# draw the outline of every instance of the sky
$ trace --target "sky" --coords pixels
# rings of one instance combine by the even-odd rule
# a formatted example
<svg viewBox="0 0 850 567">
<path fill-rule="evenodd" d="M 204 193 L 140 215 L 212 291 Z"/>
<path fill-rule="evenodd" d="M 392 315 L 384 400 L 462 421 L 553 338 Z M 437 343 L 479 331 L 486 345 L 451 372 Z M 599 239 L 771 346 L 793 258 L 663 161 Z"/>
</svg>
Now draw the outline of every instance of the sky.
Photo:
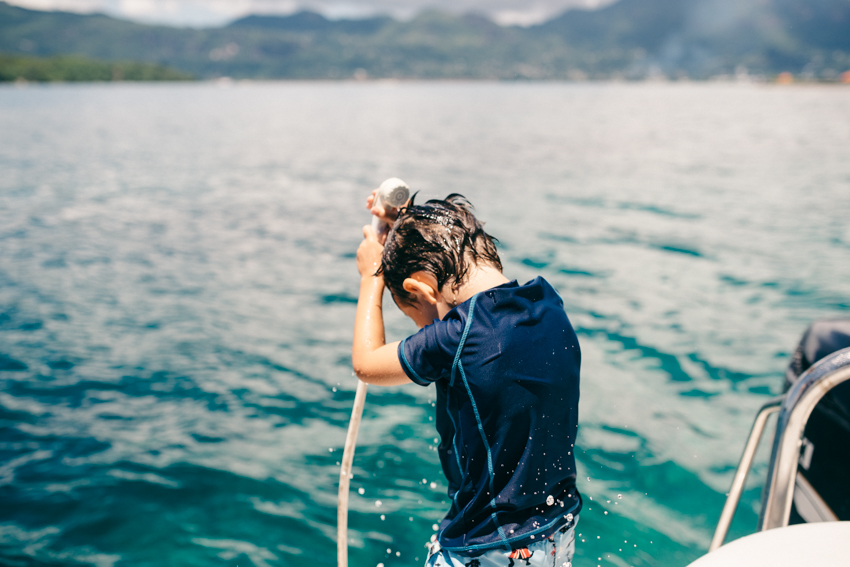
<svg viewBox="0 0 850 567">
<path fill-rule="evenodd" d="M 454 12 L 476 12 L 485 14 L 501 24 L 531 25 L 545 20 L 573 7 L 594 8 L 609 4 L 616 0 L 4 0 L 8 3 L 31 9 L 72 11 L 84 13 L 103 12 L 119 18 L 152 23 L 195 27 L 218 26 L 248 14 L 289 14 L 306 8 L 333 18 L 357 18 L 386 13 L 398 18 L 409 18 L 424 9 L 437 9 Z"/>
</svg>

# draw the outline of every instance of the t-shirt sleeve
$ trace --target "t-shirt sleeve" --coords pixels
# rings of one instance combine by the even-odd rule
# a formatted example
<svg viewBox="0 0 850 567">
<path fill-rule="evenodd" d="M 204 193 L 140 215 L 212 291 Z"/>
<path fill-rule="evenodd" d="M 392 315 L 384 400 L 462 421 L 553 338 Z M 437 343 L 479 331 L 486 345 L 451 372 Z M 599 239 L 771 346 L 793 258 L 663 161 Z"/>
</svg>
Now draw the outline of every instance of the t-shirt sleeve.
<svg viewBox="0 0 850 567">
<path fill-rule="evenodd" d="M 457 346 L 459 342 L 459 321 L 454 320 L 437 321 L 423 328 L 415 334 L 401 341 L 398 348 L 398 356 L 402 367 L 407 376 L 415 383 L 426 386 L 450 372 Z"/>
</svg>

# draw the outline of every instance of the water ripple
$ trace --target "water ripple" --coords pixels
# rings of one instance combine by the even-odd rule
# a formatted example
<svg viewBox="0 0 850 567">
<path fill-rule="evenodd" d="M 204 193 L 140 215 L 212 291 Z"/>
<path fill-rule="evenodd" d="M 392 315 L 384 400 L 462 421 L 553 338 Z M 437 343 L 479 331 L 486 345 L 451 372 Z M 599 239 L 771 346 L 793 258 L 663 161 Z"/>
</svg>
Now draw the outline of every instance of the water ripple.
<svg viewBox="0 0 850 567">
<path fill-rule="evenodd" d="M 0 563 L 12 565 L 162 565 L 276 565 L 335 565 L 336 482 L 356 381 L 352 375 L 350 345 L 358 282 L 354 259 L 366 216 L 364 194 L 383 178 L 400 175 L 426 198 L 464 192 L 496 236 L 508 277 L 524 280 L 543 274 L 559 291 L 582 342 L 582 404 L 577 456 L 584 502 L 576 562 L 610 556 L 613 563 L 645 567 L 684 565 L 704 552 L 757 406 L 778 389 L 788 356 L 809 320 L 850 311 L 850 265 L 846 261 L 850 131 L 836 117 L 850 114 L 849 99 L 836 89 L 783 89 L 714 85 L 434 84 L 262 83 L 221 89 L 213 85 L 61 85 L 0 92 L 0 231 L 0 502 Z M 350 522 L 351 565 L 414 565 L 424 560 L 424 545 L 448 504 L 434 441 L 433 388 L 370 388 L 353 469 Z M 751 530 L 764 463 L 757 462 L 732 536 Z M 399 340 L 416 329 L 386 298 L 386 338 Z"/>
</svg>

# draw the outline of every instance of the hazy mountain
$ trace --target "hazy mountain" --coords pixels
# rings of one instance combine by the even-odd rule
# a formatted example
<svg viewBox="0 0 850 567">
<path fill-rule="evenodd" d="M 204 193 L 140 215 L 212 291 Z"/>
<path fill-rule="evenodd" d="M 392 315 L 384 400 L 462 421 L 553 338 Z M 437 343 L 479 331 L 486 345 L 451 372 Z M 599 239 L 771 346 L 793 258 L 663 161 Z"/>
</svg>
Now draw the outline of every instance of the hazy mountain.
<svg viewBox="0 0 850 567">
<path fill-rule="evenodd" d="M 372 34 L 377 32 L 382 28 L 393 21 L 390 17 L 381 17 L 352 20 L 329 20 L 321 15 L 313 12 L 305 11 L 289 16 L 275 16 L 251 15 L 231 23 L 228 27 L 235 28 L 250 28 L 296 32 L 315 32 L 357 34 Z"/>
<path fill-rule="evenodd" d="M 404 23 L 385 17 L 356 20 L 329 20 L 318 14 L 303 12 L 289 16 L 249 16 L 224 27 L 200 30 L 137 24 L 105 16 L 32 11 L 0 3 L 0 52 L 34 55 L 77 54 L 104 60 L 134 60 L 166 65 L 200 77 L 227 76 L 253 78 L 346 78 L 355 77 L 536 79 L 593 78 L 639 78 L 657 76 L 704 78 L 738 72 L 772 75 L 784 71 L 829 79 L 850 68 L 850 0 L 622 0 L 599 10 L 571 10 L 543 24 L 527 28 L 499 26 L 483 16 L 426 12 Z"/>
</svg>

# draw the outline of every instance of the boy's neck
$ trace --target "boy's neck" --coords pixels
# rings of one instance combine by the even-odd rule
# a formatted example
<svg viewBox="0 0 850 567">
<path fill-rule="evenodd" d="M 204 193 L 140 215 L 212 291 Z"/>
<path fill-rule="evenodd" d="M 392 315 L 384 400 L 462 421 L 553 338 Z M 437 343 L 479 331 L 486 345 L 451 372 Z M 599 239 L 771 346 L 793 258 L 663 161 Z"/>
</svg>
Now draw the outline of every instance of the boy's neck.
<svg viewBox="0 0 850 567">
<path fill-rule="evenodd" d="M 451 290 L 449 286 L 444 286 L 443 290 L 441 294 L 445 301 L 443 305 L 438 305 L 438 311 L 441 311 L 440 317 L 442 317 L 452 308 L 457 305 L 466 301 L 478 293 L 506 283 L 510 281 L 503 274 L 498 268 L 491 266 L 476 266 L 470 270 L 464 283 L 455 291 Z"/>
</svg>

